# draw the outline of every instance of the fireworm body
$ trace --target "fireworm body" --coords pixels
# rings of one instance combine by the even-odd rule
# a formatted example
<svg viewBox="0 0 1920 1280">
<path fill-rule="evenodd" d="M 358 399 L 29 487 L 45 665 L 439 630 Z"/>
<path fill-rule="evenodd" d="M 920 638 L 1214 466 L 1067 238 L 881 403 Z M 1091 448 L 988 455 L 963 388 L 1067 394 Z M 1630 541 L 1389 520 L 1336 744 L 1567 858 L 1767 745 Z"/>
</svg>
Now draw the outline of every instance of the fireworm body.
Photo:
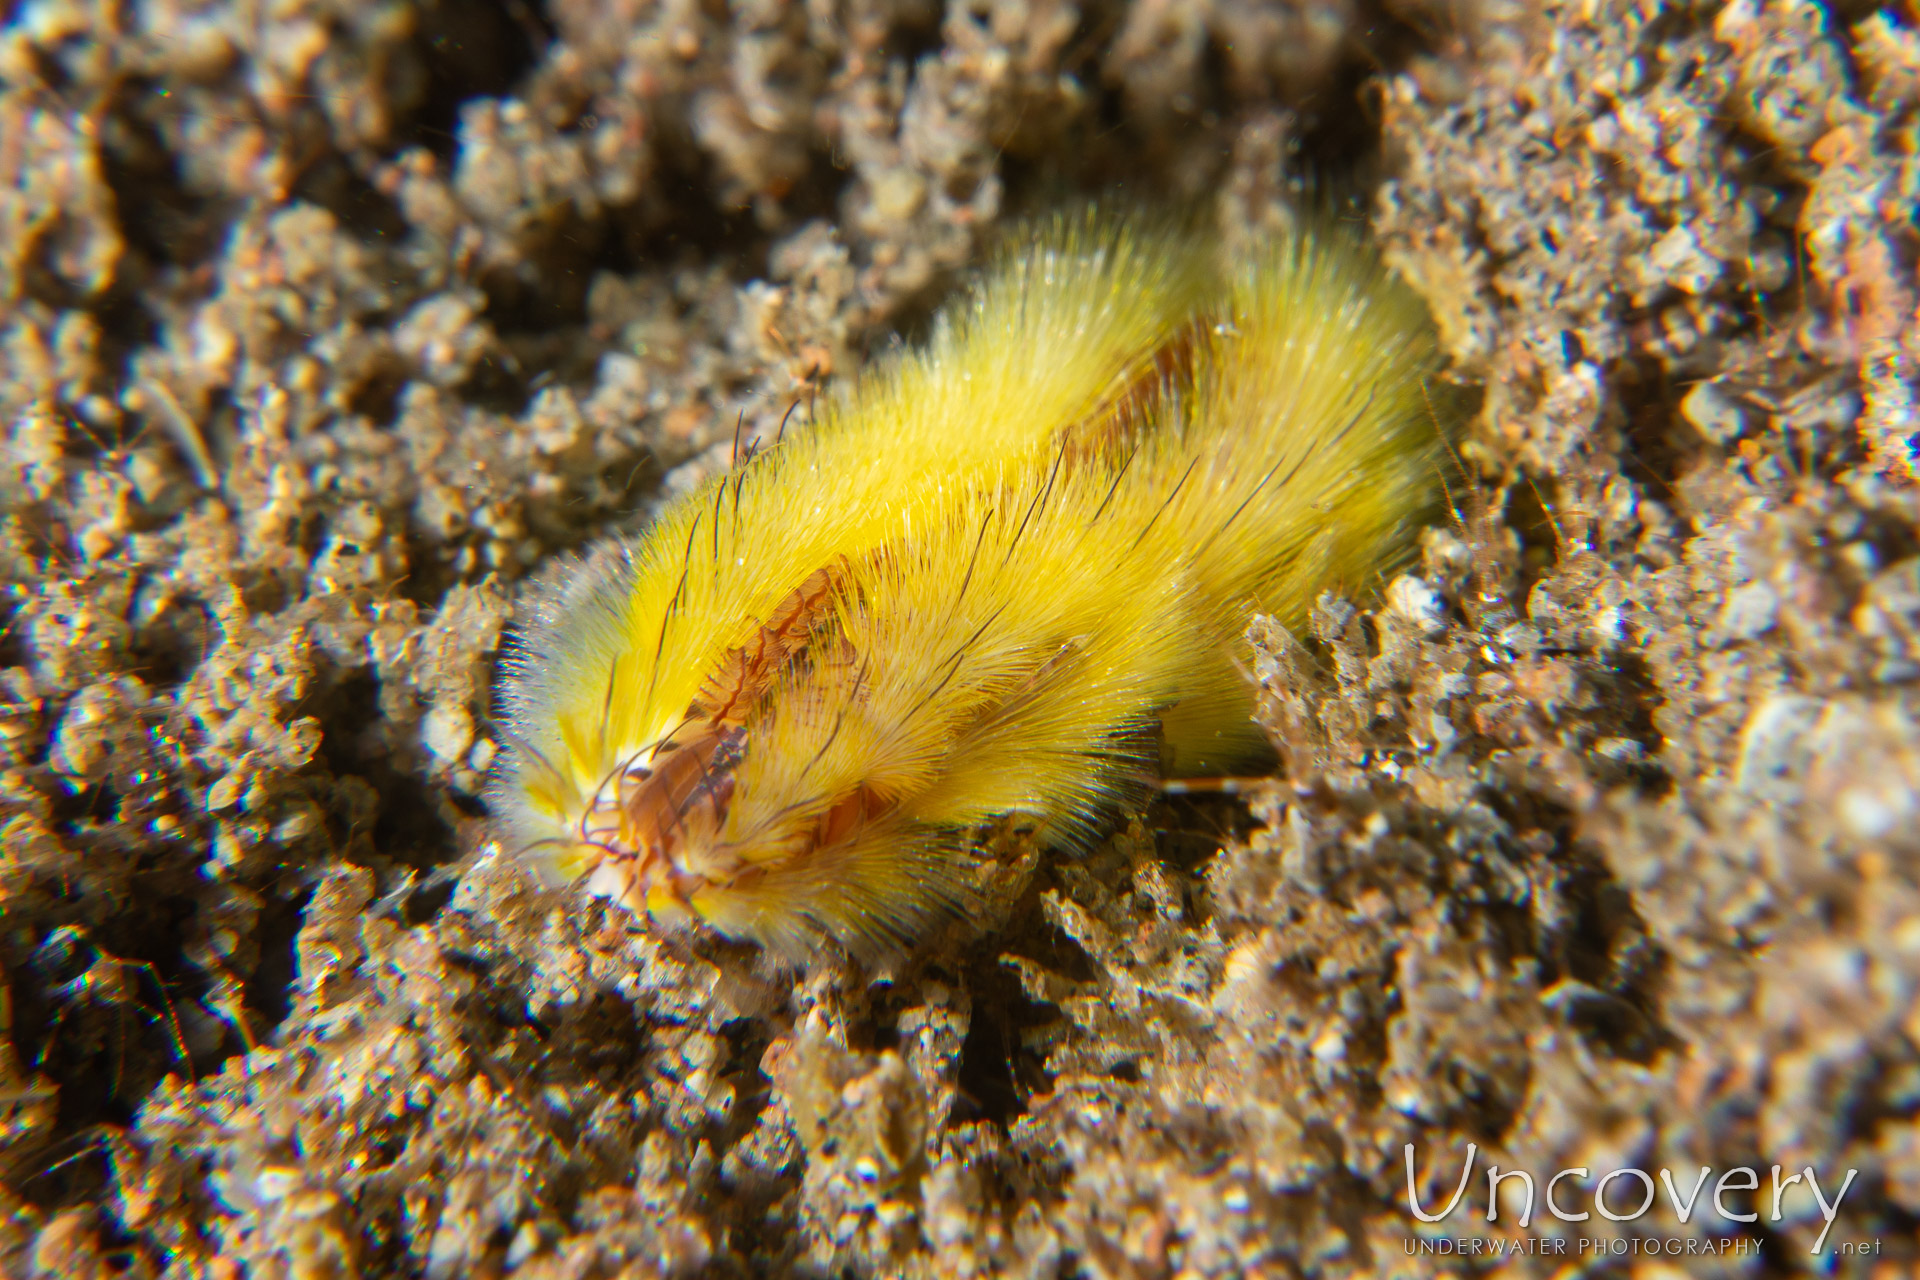
<svg viewBox="0 0 1920 1280">
<path fill-rule="evenodd" d="M 796 964 L 837 948 L 868 957 L 909 945 L 939 919 L 969 912 L 973 839 L 984 825 L 1019 816 L 1055 846 L 1079 846 L 1161 778 L 1227 773 L 1262 754 L 1237 646 L 1252 610 L 1296 623 L 1323 589 L 1361 590 L 1399 562 L 1436 499 L 1440 437 L 1421 390 L 1438 361 L 1423 307 L 1358 248 L 1322 231 L 1302 232 L 1224 270 L 1194 238 L 1085 214 L 1029 230 L 935 326 L 926 344 L 859 377 L 809 430 L 797 431 L 672 506 L 641 536 L 570 562 L 526 607 L 502 666 L 497 701 L 510 738 L 490 794 L 502 842 L 556 884 L 577 880 L 662 928 L 710 927 Z"/>
</svg>

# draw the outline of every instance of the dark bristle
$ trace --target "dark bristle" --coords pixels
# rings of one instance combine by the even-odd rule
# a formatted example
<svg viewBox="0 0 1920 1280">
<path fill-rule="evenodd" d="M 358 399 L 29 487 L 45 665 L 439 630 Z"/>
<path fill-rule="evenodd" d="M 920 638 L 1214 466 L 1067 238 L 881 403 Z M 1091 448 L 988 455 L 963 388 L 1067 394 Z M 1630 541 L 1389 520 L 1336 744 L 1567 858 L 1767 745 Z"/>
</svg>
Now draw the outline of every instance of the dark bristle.
<svg viewBox="0 0 1920 1280">
<path fill-rule="evenodd" d="M 1117 492 L 1118 487 L 1138 453 L 1141 445 L 1136 444 L 1133 450 L 1129 452 L 1121 467 L 1116 473 L 1105 497 L 1087 524 L 1089 528 L 1099 520 Z"/>
<path fill-rule="evenodd" d="M 1130 549 L 1137 549 L 1146 537 L 1160 517 L 1171 505 L 1197 466 L 1200 459 L 1196 457 L 1187 468 L 1161 505 L 1143 528 Z"/>
<path fill-rule="evenodd" d="M 956 610 L 965 597 L 971 584 L 975 568 L 988 526 L 997 512 L 995 508 L 989 508 L 982 520 L 976 543 L 960 588 L 955 599 L 954 606 Z"/>
</svg>

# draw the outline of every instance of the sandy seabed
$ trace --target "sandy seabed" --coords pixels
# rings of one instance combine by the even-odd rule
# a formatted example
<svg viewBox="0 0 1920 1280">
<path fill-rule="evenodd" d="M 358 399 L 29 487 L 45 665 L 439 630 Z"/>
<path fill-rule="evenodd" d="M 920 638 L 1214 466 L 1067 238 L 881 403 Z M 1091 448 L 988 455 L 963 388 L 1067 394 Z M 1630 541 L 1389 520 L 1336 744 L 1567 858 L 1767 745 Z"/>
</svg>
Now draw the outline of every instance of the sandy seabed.
<svg viewBox="0 0 1920 1280">
<path fill-rule="evenodd" d="M 1920 1250 L 1920 492 L 1915 489 L 1920 36 L 1911 4 L 1653 0 L 1006 0 L 697 4 L 682 0 L 14 0 L 0 42 L 0 1265 L 6 1276 L 1318 1276 L 1613 1268 L 1639 1275 L 1907 1274 Z M 559 553 L 633 527 L 729 459 L 925 319 L 1002 229 L 1085 197 L 1195 211 L 1229 249 L 1285 230 L 1303 189 L 1337 201 L 1429 303 L 1470 418 L 1456 512 L 1397 591 L 1321 604 L 1295 629 L 1250 617 L 1245 657 L 1286 775 L 1242 804 L 1173 801 L 1123 821 L 1089 858 L 1014 851 L 1031 874 L 996 926 L 874 976 L 824 966 L 769 1007 L 719 964 L 481 858 L 492 661 L 519 587 Z M 1509 1173 L 1490 1224 L 1487 1170 Z"/>
</svg>

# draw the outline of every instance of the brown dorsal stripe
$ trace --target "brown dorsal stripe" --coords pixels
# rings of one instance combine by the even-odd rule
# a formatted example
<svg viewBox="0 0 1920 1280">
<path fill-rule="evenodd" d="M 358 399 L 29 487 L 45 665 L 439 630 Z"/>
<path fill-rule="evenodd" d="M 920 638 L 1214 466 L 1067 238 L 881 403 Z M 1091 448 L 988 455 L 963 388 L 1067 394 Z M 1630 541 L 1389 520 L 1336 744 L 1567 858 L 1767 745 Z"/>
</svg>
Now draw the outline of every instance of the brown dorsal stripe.
<svg viewBox="0 0 1920 1280">
<path fill-rule="evenodd" d="M 1071 465 L 1112 451 L 1135 432 L 1169 396 L 1189 391 L 1195 383 L 1203 320 L 1195 320 L 1176 329 L 1164 342 L 1117 374 L 1100 398 L 1062 432 L 1066 461 Z"/>
<path fill-rule="evenodd" d="M 718 667 L 706 680 L 689 711 L 689 716 L 716 724 L 741 723 L 755 699 L 766 690 L 775 675 L 807 648 L 811 635 L 828 613 L 832 595 L 844 576 L 844 561 L 816 570 L 780 603 L 748 643 L 729 650 Z"/>
</svg>

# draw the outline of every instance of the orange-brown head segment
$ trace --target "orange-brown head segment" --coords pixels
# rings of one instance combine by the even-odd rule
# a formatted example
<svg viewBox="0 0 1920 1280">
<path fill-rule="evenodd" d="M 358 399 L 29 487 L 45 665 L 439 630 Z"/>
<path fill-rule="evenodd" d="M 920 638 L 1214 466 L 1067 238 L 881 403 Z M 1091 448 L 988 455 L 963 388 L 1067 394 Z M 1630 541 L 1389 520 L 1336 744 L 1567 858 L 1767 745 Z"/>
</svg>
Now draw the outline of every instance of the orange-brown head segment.
<svg viewBox="0 0 1920 1280">
<path fill-rule="evenodd" d="M 621 902 L 631 910 L 670 920 L 689 918 L 688 897 L 705 885 L 730 878 L 740 867 L 714 853 L 735 790 L 734 769 L 744 755 L 748 736 L 745 726 L 708 723 L 683 741 L 670 740 L 635 760 L 605 783 L 580 818 L 580 843 L 599 849 L 603 856 L 589 885 L 594 892 Z"/>
</svg>

